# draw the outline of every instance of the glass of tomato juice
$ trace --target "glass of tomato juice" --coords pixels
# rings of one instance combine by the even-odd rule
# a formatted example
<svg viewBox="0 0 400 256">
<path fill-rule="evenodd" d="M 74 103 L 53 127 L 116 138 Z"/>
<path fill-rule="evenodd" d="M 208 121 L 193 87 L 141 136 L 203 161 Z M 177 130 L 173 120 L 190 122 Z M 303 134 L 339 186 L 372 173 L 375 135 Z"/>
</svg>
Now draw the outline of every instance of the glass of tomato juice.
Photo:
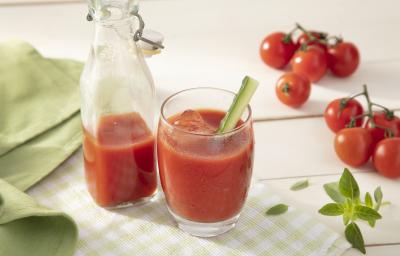
<svg viewBox="0 0 400 256">
<path fill-rule="evenodd" d="M 229 108 L 235 96 L 234 92 L 213 88 L 204 88 L 200 87 L 181 91 L 167 98 L 162 105 L 157 137 L 157 148 L 158 164 L 161 183 L 169 210 L 181 229 L 193 235 L 203 237 L 212 237 L 226 232 L 234 227 L 239 217 L 247 196 L 252 173 L 254 145 L 251 110 L 248 104 L 234 130 L 223 133 L 217 133 L 218 126 Z"/>
</svg>

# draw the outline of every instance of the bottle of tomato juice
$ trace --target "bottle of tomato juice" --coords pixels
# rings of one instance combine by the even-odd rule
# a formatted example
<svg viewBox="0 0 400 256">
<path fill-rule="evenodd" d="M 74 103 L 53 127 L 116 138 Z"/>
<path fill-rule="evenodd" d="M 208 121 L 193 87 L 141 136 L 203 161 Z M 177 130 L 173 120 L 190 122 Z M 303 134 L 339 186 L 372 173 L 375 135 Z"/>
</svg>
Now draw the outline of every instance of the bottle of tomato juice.
<svg viewBox="0 0 400 256">
<path fill-rule="evenodd" d="M 155 108 L 155 92 L 152 77 L 140 50 L 138 49 L 134 35 L 138 28 L 134 15 L 137 11 L 136 1 L 89 1 L 89 9 L 88 20 L 93 20 L 95 25 L 94 32 L 94 39 L 80 80 L 81 96 L 81 111 L 83 131 L 83 149 L 85 174 L 89 192 L 99 206 L 110 208 L 126 206 L 149 201 L 157 192 L 157 176 L 155 158 L 154 120 Z"/>
</svg>

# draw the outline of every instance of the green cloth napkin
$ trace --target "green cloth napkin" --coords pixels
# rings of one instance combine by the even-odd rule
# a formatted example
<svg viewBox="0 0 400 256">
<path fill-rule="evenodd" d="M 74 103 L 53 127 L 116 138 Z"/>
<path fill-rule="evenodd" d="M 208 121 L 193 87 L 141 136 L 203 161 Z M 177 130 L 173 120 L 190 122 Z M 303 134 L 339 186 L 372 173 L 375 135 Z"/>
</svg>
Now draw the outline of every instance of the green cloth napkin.
<svg viewBox="0 0 400 256">
<path fill-rule="evenodd" d="M 65 65 L 54 65 L 54 62 L 45 59 L 30 45 L 22 41 L 17 41 L 13 40 L 0 44 L 0 116 L 1 120 L 0 125 L 0 156 L 19 145 L 33 138 L 67 119 L 79 110 L 80 105 L 79 92 L 76 79 L 72 79 L 73 74 L 69 75 L 65 75 Z"/>
<path fill-rule="evenodd" d="M 52 210 L 40 206 L 30 197 L 6 182 L 0 179 L 0 193 L 4 199 L 0 204 L 0 255 L 21 256 L 27 255 L 34 256 L 68 256 L 73 255 L 77 238 L 78 231 L 74 221 L 68 215 Z"/>
<path fill-rule="evenodd" d="M 0 44 L 0 196 L 0 255 L 10 255 L 65 256 L 73 254 L 77 239 L 77 227 L 74 221 L 63 213 L 47 209 L 38 205 L 28 196 L 22 192 L 41 180 L 53 170 L 77 149 L 81 144 L 81 124 L 79 112 L 80 101 L 78 84 L 82 63 L 70 60 L 47 59 L 42 57 L 32 46 L 25 42 L 13 40 Z"/>
</svg>

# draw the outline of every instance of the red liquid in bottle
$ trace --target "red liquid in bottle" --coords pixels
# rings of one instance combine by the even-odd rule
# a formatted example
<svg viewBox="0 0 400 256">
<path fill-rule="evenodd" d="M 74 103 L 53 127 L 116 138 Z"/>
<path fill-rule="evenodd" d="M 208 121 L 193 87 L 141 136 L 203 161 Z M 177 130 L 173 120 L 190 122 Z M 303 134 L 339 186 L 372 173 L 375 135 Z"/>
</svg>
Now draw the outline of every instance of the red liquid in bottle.
<svg viewBox="0 0 400 256">
<path fill-rule="evenodd" d="M 137 112 L 128 113 L 126 114 L 108 115 L 100 118 L 96 136 L 94 137 L 84 129 L 84 135 L 83 144 L 85 173 L 89 191 L 98 205 L 105 207 L 111 207 L 126 203 L 133 203 L 141 199 L 149 197 L 155 194 L 157 187 L 157 180 L 154 151 L 154 137 L 144 121 Z"/>
</svg>

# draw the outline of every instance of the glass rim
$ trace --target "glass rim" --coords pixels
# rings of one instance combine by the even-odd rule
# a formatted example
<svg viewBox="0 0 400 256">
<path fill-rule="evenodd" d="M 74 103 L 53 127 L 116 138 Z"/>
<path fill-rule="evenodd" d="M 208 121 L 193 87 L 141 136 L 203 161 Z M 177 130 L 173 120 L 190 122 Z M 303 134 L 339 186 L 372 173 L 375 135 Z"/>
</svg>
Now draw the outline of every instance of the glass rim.
<svg viewBox="0 0 400 256">
<path fill-rule="evenodd" d="M 163 102 L 160 109 L 160 119 L 164 124 L 170 128 L 175 129 L 183 133 L 184 133 L 196 136 L 211 137 L 218 137 L 231 135 L 236 133 L 248 126 L 251 122 L 252 118 L 252 110 L 250 104 L 247 104 L 246 108 L 248 112 L 248 114 L 246 120 L 240 125 L 229 131 L 221 133 L 211 134 L 205 134 L 194 132 L 188 131 L 177 127 L 169 123 L 167 119 L 164 114 L 164 108 L 165 106 L 171 99 L 180 94 L 188 91 L 199 90 L 203 90 L 205 89 L 218 91 L 230 94 L 233 96 L 232 101 L 236 94 L 236 93 L 232 92 L 232 91 L 220 88 L 212 87 L 194 87 L 186 89 L 185 89 L 174 93 L 166 98 Z"/>
</svg>

